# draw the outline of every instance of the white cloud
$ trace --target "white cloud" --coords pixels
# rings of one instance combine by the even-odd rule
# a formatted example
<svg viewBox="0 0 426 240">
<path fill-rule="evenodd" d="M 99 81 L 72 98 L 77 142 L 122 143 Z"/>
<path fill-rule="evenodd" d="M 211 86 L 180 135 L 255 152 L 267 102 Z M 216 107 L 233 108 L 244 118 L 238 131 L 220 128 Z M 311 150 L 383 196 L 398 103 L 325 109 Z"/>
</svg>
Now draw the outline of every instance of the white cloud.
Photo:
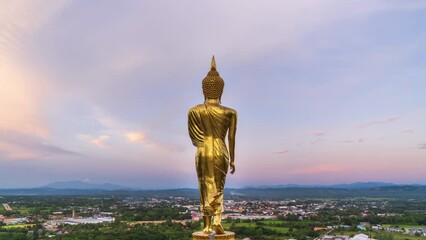
<svg viewBox="0 0 426 240">
<path fill-rule="evenodd" d="M 140 142 L 144 140 L 145 138 L 145 134 L 141 132 L 128 132 L 124 134 L 126 135 L 125 136 L 128 141 L 132 143 Z"/>
<path fill-rule="evenodd" d="M 107 147 L 106 142 L 109 138 L 110 140 L 110 136 L 107 135 L 93 136 L 88 135 L 84 134 L 79 134 L 78 136 L 77 134 L 77 139 L 87 142 L 95 146 L 103 148 Z"/>
</svg>

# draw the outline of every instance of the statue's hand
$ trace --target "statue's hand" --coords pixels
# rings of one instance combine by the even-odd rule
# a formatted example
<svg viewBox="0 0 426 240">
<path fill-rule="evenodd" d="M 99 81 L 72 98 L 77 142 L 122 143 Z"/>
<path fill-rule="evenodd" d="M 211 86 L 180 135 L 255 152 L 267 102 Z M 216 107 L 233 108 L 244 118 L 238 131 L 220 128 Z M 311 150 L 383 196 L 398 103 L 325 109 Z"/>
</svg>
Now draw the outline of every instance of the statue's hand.
<svg viewBox="0 0 426 240">
<path fill-rule="evenodd" d="M 230 162 L 230 173 L 233 174 L 234 174 L 235 170 L 235 166 L 234 162 Z"/>
</svg>

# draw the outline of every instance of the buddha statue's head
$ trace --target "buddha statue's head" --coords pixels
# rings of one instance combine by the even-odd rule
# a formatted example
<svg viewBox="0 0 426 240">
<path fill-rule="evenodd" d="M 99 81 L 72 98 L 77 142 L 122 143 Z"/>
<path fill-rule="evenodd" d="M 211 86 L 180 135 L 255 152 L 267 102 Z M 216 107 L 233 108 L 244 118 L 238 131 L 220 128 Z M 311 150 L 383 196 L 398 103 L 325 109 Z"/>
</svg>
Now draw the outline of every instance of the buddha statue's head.
<svg viewBox="0 0 426 240">
<path fill-rule="evenodd" d="M 213 55 L 211 66 L 211 68 L 206 77 L 203 79 L 202 84 L 202 88 L 205 99 L 218 99 L 220 100 L 222 95 L 224 86 L 224 82 L 222 78 L 220 76 L 216 69 L 216 65 L 214 56 Z"/>
</svg>

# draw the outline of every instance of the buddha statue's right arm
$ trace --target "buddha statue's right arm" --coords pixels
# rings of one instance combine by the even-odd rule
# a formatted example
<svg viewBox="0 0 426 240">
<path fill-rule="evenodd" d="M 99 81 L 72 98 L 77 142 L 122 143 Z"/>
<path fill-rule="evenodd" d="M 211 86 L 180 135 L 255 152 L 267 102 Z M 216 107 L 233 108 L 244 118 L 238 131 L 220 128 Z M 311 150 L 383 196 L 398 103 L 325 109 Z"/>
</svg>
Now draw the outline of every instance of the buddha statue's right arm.
<svg viewBox="0 0 426 240">
<path fill-rule="evenodd" d="M 228 136 L 228 140 L 230 159 L 230 171 L 232 175 L 235 171 L 235 166 L 234 162 L 235 154 L 235 139 L 237 124 L 237 112 L 235 111 L 233 111 L 231 117 L 231 121 Z"/>
</svg>

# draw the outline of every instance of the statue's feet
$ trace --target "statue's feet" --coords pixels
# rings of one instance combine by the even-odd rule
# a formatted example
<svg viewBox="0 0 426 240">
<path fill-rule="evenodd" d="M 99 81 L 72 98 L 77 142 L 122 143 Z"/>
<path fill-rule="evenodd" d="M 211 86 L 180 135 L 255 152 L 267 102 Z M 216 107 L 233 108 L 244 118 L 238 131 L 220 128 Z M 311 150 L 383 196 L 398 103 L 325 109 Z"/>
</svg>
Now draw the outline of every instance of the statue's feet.
<svg viewBox="0 0 426 240">
<path fill-rule="evenodd" d="M 213 232 L 211 228 L 210 227 L 207 227 L 203 228 L 203 233 L 207 234 L 211 234 Z"/>
<path fill-rule="evenodd" d="M 214 224 L 215 232 L 217 234 L 224 234 L 225 232 L 225 231 L 221 224 Z"/>
</svg>

